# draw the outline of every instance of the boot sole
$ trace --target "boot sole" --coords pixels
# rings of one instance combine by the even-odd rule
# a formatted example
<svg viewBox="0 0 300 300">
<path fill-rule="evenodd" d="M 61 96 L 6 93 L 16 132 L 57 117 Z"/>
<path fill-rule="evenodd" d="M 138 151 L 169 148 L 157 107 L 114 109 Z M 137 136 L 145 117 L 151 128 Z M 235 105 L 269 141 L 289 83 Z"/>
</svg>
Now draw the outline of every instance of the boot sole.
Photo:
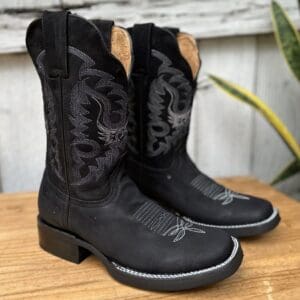
<svg viewBox="0 0 300 300">
<path fill-rule="evenodd" d="M 232 225 L 216 225 L 197 222 L 193 220 L 186 217 L 182 217 L 186 220 L 192 223 L 206 227 L 209 227 L 221 229 L 225 230 L 228 233 L 238 238 L 255 236 L 263 234 L 273 229 L 279 224 L 280 220 L 280 216 L 278 210 L 279 209 L 274 208 L 272 213 L 269 217 L 264 220 L 257 222 L 248 224 Z"/>
<path fill-rule="evenodd" d="M 118 281 L 127 285 L 143 289 L 157 291 L 177 291 L 202 287 L 218 282 L 232 275 L 239 267 L 242 261 L 243 255 L 239 242 L 232 236 L 233 244 L 233 249 L 230 255 L 226 260 L 219 264 L 208 268 L 183 273 L 167 274 L 146 273 L 123 266 L 111 260 L 100 252 L 92 245 L 74 235 L 54 227 L 46 223 L 38 217 L 39 244 L 41 248 L 47 252 L 66 260 L 79 264 L 91 254 L 95 255 L 104 265 L 112 277 Z"/>
</svg>

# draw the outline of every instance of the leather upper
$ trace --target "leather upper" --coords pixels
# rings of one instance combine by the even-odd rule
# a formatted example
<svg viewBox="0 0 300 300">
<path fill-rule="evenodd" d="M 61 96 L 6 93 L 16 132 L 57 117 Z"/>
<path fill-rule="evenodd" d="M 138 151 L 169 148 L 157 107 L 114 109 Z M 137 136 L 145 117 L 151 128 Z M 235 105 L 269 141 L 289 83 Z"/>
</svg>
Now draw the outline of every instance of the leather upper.
<svg viewBox="0 0 300 300">
<path fill-rule="evenodd" d="M 135 25 L 130 31 L 133 40 L 134 52 L 139 57 L 137 62 L 134 66 L 132 79 L 135 93 L 130 96 L 129 149 L 127 164 L 127 170 L 142 191 L 149 196 L 154 198 L 183 215 L 196 221 L 214 225 L 231 225 L 250 224 L 264 220 L 272 214 L 273 208 L 271 204 L 264 200 L 234 192 L 218 184 L 196 168 L 186 151 L 186 145 L 196 81 L 192 76 L 191 69 L 179 51 L 178 43 L 176 37 L 178 30 L 172 29 L 160 28 L 151 24 Z"/>
<path fill-rule="evenodd" d="M 224 261 L 232 253 L 233 243 L 231 237 L 222 231 L 203 228 L 181 218 L 142 194 L 124 170 L 123 163 L 127 140 L 127 105 L 128 85 L 126 73 L 119 61 L 110 54 L 107 45 L 110 27 L 103 28 L 100 21 L 95 24 L 77 16 L 61 13 L 45 13 L 42 18 L 33 22 L 27 31 L 27 47 L 40 77 L 43 91 L 47 137 L 47 153 L 46 166 L 39 193 L 39 215 L 43 222 L 76 235 L 92 245 L 109 259 L 127 267 L 145 272 L 162 273 L 173 273 L 197 270 L 218 264 Z M 54 49 L 49 51 L 49 45 L 45 48 L 46 39 Z M 57 55 L 64 55 L 65 60 L 61 60 Z"/>
<path fill-rule="evenodd" d="M 150 197 L 161 200 L 159 202 L 172 208 L 179 212 L 184 216 L 188 217 L 197 222 L 213 225 L 238 225 L 256 223 L 264 220 L 271 216 L 273 209 L 272 205 L 268 201 L 255 197 L 234 192 L 220 185 L 206 175 L 200 172 L 192 162 L 187 154 L 179 154 L 177 158 L 169 168 L 163 169 L 152 168 L 139 162 L 132 160 L 128 160 L 128 169 L 130 174 L 138 184 L 141 190 Z M 137 176 L 135 170 L 139 170 L 142 176 Z"/>
</svg>

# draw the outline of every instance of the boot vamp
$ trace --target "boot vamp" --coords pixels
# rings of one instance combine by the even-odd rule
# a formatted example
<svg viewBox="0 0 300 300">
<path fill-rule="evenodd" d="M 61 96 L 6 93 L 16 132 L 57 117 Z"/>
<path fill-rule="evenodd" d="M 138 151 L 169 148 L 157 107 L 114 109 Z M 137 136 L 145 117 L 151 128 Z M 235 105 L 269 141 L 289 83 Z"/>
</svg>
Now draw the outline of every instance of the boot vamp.
<svg viewBox="0 0 300 300">
<path fill-rule="evenodd" d="M 80 206 L 71 204 L 70 211 L 71 230 L 98 249 L 103 254 L 112 260 L 126 267 L 145 272 L 154 273 L 177 273 L 197 270 L 205 268 L 221 263 L 229 257 L 233 247 L 233 243 L 231 237 L 223 231 L 205 228 L 182 219 L 143 195 L 137 188 L 130 179 L 126 178 L 120 182 L 116 192 L 107 203 L 92 204 L 88 206 Z"/>
<path fill-rule="evenodd" d="M 144 192 L 152 197 L 157 197 L 168 206 L 171 207 L 182 215 L 186 216 L 198 222 L 215 225 L 231 225 L 250 224 L 264 220 L 271 216 L 273 212 L 273 207 L 268 201 L 255 197 L 238 193 L 231 190 L 219 184 L 198 170 L 187 155 L 177 157 L 169 168 L 164 170 L 148 167 L 138 163 L 138 167 L 141 169 L 142 178 L 139 182 L 140 187 Z"/>
</svg>

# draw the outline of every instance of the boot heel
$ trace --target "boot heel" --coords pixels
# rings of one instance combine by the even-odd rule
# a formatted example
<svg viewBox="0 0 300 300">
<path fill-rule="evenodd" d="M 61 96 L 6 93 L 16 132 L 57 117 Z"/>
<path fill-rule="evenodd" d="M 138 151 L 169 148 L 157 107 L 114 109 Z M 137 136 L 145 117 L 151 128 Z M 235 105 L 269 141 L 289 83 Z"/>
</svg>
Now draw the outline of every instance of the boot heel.
<svg viewBox="0 0 300 300">
<path fill-rule="evenodd" d="M 76 237 L 72 235 L 60 230 L 48 225 L 40 219 L 38 219 L 38 225 L 39 243 L 41 248 L 46 251 L 56 256 L 74 263 L 78 264 L 86 258 L 91 254 L 89 251 L 81 247 L 76 244 Z"/>
</svg>

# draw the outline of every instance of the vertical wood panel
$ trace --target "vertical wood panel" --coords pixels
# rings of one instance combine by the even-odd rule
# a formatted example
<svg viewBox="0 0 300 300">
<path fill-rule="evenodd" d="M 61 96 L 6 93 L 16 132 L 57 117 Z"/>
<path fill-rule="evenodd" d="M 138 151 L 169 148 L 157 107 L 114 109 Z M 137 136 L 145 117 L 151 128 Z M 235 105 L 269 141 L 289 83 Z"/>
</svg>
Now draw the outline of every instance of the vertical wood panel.
<svg viewBox="0 0 300 300">
<path fill-rule="evenodd" d="M 273 36 L 262 36 L 258 37 L 258 58 L 257 81 L 257 93 L 281 118 L 299 142 L 300 140 L 300 84 L 293 76 L 287 66 L 277 47 Z M 286 146 L 267 122 L 259 115 L 255 113 L 255 135 L 253 153 L 253 158 L 252 173 L 267 181 L 271 180 L 284 166 L 294 158 Z M 300 190 L 300 177 L 299 175 L 285 183 L 280 185 L 281 189 L 293 191 Z"/>
<path fill-rule="evenodd" d="M 205 73 L 211 73 L 216 74 L 253 90 L 254 85 L 256 58 L 256 41 L 255 37 L 242 37 L 240 38 L 217 39 L 200 42 L 200 51 L 203 63 L 203 66 L 199 80 L 199 87 L 194 104 L 192 118 L 191 131 L 189 139 L 189 151 L 200 169 L 212 176 L 245 175 L 250 173 L 251 153 L 251 144 L 253 112 L 250 108 L 242 103 L 236 101 L 215 88 L 204 76 Z"/>
<path fill-rule="evenodd" d="M 45 149 L 45 131 L 44 127 L 41 89 L 39 81 L 28 55 L 22 54 L 20 55 L 10 55 L 0 56 L 0 72 L 1 76 L 0 99 L 0 126 L 1 130 L 0 141 L 0 171 L 3 190 L 8 192 L 12 191 L 27 190 L 37 190 L 41 177 L 44 165 Z"/>
</svg>

